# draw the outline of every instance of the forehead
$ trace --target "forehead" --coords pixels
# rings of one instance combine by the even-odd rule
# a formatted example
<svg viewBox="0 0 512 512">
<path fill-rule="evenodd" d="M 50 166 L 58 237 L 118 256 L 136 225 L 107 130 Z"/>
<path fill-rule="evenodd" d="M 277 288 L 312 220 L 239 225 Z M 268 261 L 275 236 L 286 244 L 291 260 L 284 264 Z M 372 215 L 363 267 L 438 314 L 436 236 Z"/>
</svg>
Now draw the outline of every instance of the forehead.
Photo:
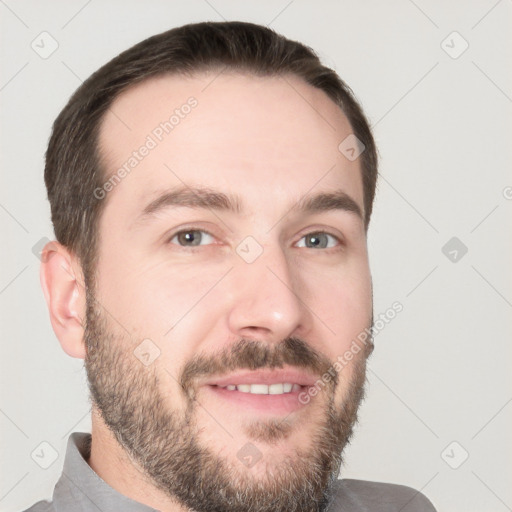
<svg viewBox="0 0 512 512">
<path fill-rule="evenodd" d="M 350 124 L 340 108 L 321 91 L 293 76 L 265 77 L 229 72 L 202 73 L 194 77 L 164 76 L 147 80 L 125 91 L 113 103 L 103 120 L 100 128 L 99 149 L 107 176 L 113 178 L 108 189 L 108 209 L 123 210 L 127 222 L 132 222 L 148 202 L 164 190 L 179 186 L 205 186 L 230 192 L 247 199 L 249 210 L 268 209 L 279 215 L 279 205 L 302 196 L 310 190 L 315 192 L 331 189 L 344 190 L 363 208 L 362 182 L 359 160 L 349 161 L 337 148 L 352 131 Z"/>
</svg>

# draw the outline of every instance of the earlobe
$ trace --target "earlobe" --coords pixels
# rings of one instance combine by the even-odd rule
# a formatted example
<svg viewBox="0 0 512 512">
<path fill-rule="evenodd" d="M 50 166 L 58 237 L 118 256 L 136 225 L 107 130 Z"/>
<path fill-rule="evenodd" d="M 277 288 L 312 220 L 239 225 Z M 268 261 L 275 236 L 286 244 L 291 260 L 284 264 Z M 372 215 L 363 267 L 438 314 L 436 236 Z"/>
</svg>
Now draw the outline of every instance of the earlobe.
<svg viewBox="0 0 512 512">
<path fill-rule="evenodd" d="M 46 244 L 42 252 L 40 272 L 40 281 L 47 304 L 53 329 L 64 351 L 70 356 L 83 359 L 85 355 L 84 333 L 85 317 L 85 291 L 81 268 L 77 257 L 57 241 L 53 241 Z"/>
</svg>

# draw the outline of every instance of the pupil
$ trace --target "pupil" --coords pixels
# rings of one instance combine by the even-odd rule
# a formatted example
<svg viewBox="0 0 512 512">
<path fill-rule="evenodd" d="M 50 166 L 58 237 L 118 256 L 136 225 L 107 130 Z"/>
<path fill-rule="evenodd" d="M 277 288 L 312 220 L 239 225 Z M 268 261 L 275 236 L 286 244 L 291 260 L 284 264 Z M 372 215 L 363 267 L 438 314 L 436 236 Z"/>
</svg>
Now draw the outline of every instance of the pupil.
<svg viewBox="0 0 512 512">
<path fill-rule="evenodd" d="M 317 235 L 313 235 L 309 237 L 310 242 L 310 246 L 315 247 L 317 247 L 321 245 L 323 246 L 320 240 L 321 233 Z"/>
<path fill-rule="evenodd" d="M 189 231 L 181 234 L 181 242 L 185 244 L 189 243 L 189 245 L 198 245 L 200 237 L 195 235 L 195 234 L 199 232 L 195 231 Z"/>
</svg>

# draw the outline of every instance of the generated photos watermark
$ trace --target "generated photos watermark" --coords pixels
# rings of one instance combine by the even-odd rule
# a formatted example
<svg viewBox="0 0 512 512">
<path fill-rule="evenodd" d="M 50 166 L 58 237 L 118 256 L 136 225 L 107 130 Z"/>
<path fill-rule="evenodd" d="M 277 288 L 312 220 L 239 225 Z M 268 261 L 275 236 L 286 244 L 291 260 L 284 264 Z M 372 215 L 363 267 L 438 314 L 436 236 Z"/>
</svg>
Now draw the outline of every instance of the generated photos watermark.
<svg viewBox="0 0 512 512">
<path fill-rule="evenodd" d="M 101 187 L 97 187 L 93 192 L 95 199 L 102 200 L 110 192 L 144 160 L 165 138 L 168 135 L 198 106 L 198 101 L 195 97 L 191 97 L 183 104 L 174 110 L 170 117 L 156 125 L 147 136 L 143 144 L 131 154 L 117 170 L 105 181 Z"/>
</svg>

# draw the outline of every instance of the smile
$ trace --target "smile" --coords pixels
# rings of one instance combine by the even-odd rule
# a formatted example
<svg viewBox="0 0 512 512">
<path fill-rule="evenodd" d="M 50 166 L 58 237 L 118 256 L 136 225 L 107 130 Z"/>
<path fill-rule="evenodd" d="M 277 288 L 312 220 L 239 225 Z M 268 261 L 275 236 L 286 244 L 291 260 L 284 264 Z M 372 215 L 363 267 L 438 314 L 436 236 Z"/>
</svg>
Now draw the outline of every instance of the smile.
<svg viewBox="0 0 512 512">
<path fill-rule="evenodd" d="M 229 391 L 236 391 L 253 394 L 263 395 L 267 394 L 272 395 L 279 395 L 299 391 L 304 387 L 298 384 L 286 383 L 276 383 L 268 385 L 260 383 L 254 384 L 231 384 L 223 386 L 218 386 Z"/>
<path fill-rule="evenodd" d="M 250 414 L 282 416 L 298 411 L 307 406 L 299 401 L 299 395 L 315 384 L 318 377 L 307 372 L 300 368 L 287 367 L 279 369 L 262 369 L 254 371 L 244 370 L 227 375 L 213 377 L 200 383 L 200 388 L 206 392 L 209 398 L 215 401 L 221 407 L 229 407 L 238 414 L 246 412 Z"/>
</svg>

